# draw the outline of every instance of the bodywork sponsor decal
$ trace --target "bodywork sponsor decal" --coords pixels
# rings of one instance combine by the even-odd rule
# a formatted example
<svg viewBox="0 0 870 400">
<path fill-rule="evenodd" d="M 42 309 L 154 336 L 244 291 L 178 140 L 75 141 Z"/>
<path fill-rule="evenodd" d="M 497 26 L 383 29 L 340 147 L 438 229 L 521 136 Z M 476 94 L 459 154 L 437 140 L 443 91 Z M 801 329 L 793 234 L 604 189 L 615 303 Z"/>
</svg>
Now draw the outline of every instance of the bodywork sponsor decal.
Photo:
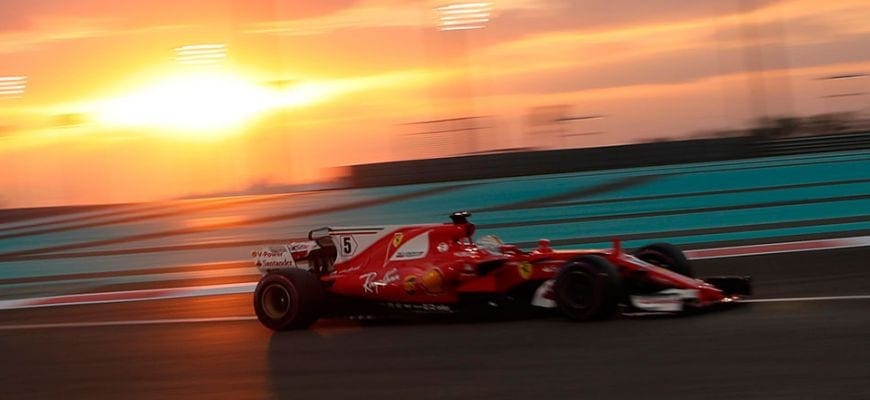
<svg viewBox="0 0 870 400">
<path fill-rule="evenodd" d="M 443 292 L 444 288 L 444 277 L 442 272 L 437 268 L 433 268 L 424 273 L 420 280 L 423 287 L 427 293 L 433 294 L 437 294 Z"/>
<path fill-rule="evenodd" d="M 405 291 L 408 295 L 415 295 L 417 292 L 417 286 L 418 278 L 415 276 L 409 276 L 405 278 L 403 286 Z"/>
<path fill-rule="evenodd" d="M 265 259 L 258 262 L 256 266 L 265 267 L 287 267 L 293 265 L 292 261 L 288 259 Z"/>
<path fill-rule="evenodd" d="M 255 266 L 261 269 L 274 269 L 286 267 L 290 267 L 295 265 L 293 255 L 290 250 L 294 245 L 289 246 L 272 246 L 253 252 L 255 260 Z M 307 251 L 307 249 L 303 249 L 303 251 Z"/>
<path fill-rule="evenodd" d="M 307 252 L 313 249 L 316 245 L 312 242 L 295 242 L 290 244 L 289 249 L 292 252 Z"/>
<path fill-rule="evenodd" d="M 397 261 L 421 259 L 427 255 L 429 250 L 429 234 L 427 232 L 411 239 L 400 246 L 390 259 L 390 261 Z"/>
<path fill-rule="evenodd" d="M 339 245 L 342 256 L 351 256 L 355 254 L 358 247 L 358 243 L 354 237 L 349 235 L 342 235 L 338 237 L 339 239 Z"/>
<path fill-rule="evenodd" d="M 535 291 L 531 304 L 534 306 L 548 308 L 555 308 L 557 305 L 555 301 L 555 294 L 553 288 L 555 280 L 551 279 L 542 283 Z"/>
<path fill-rule="evenodd" d="M 698 291 L 693 289 L 668 289 L 648 295 L 633 295 L 629 296 L 632 305 L 637 308 L 645 311 L 662 312 L 678 312 L 683 310 L 686 301 L 697 300 L 698 296 Z"/>
<path fill-rule="evenodd" d="M 371 272 L 360 275 L 359 279 L 363 280 L 363 288 L 365 293 L 379 293 L 380 288 L 400 279 L 397 268 L 394 268 L 384 273 L 380 279 L 377 278 L 379 272 Z"/>
</svg>

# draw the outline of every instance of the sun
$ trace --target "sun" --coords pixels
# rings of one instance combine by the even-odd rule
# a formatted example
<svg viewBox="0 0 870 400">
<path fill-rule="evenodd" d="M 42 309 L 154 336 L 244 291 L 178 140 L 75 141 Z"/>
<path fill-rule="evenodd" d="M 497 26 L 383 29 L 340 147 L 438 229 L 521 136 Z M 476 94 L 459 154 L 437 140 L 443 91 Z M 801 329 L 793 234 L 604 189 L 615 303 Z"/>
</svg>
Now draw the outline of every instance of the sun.
<svg viewBox="0 0 870 400">
<path fill-rule="evenodd" d="M 277 89 L 248 80 L 239 75 L 226 72 L 199 72 L 176 75 L 153 81 L 125 94 L 99 102 L 95 108 L 96 119 L 105 126 L 118 127 L 151 128 L 156 133 L 191 139 L 211 139 L 225 137 L 237 133 L 250 121 L 262 113 L 280 108 L 308 105 L 327 98 L 330 91 L 328 86 L 309 83 L 283 89 Z"/>
</svg>

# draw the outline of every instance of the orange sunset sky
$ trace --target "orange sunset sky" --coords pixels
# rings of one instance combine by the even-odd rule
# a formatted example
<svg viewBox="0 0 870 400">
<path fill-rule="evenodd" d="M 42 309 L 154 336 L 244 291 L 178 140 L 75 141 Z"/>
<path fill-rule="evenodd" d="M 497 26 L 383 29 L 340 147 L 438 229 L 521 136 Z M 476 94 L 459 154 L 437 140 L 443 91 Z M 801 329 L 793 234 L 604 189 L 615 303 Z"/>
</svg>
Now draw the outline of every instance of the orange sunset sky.
<svg viewBox="0 0 870 400">
<path fill-rule="evenodd" d="M 870 92 L 870 77 L 843 82 L 818 79 L 831 75 L 870 73 L 870 2 L 863 0 L 621 0 L 555 1 L 511 0 L 487 2 L 481 29 L 447 31 L 439 29 L 445 3 L 432 1 L 158 0 L 34 0 L 0 2 L 0 208 L 53 205 L 145 201 L 243 189 L 254 184 L 306 183 L 328 178 L 332 167 L 368 162 L 436 156 L 513 147 L 593 146 L 688 136 L 702 131 L 745 128 L 761 115 L 806 115 L 834 111 L 868 111 L 868 96 L 829 97 L 842 92 Z M 532 108 L 559 105 L 566 116 L 603 115 L 561 127 L 571 133 L 597 132 L 558 139 L 534 132 L 528 121 Z M 458 134 L 414 135 L 421 129 L 414 121 L 483 115 L 487 127 L 471 140 Z M 180 47 L 205 44 L 221 47 L 213 63 L 188 64 Z"/>
</svg>

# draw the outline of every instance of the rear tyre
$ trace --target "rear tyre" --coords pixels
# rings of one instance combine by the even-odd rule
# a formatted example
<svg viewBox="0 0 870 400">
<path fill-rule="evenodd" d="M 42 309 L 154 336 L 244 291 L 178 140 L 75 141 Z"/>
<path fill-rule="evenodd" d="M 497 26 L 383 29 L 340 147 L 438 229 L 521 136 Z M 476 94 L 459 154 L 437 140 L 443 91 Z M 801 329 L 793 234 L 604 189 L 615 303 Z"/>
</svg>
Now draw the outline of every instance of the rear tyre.
<svg viewBox="0 0 870 400">
<path fill-rule="evenodd" d="M 644 261 L 688 277 L 695 277 L 693 270 L 690 264 L 682 251 L 675 246 L 668 243 L 655 243 L 642 247 L 634 252 L 634 256 Z"/>
<path fill-rule="evenodd" d="M 260 322 L 265 326 L 273 330 L 280 331 L 306 328 L 315 322 L 321 315 L 324 301 L 324 293 L 318 278 L 307 271 L 295 269 L 289 269 L 276 272 L 271 272 L 262 277 L 257 286 L 254 293 L 254 310 Z"/>
<path fill-rule="evenodd" d="M 576 321 L 600 320 L 611 317 L 617 310 L 619 302 L 622 297 L 622 287 L 620 277 L 615 267 L 604 258 L 597 256 L 583 256 L 565 263 L 556 278 L 554 286 L 558 308 L 570 319 Z"/>
</svg>

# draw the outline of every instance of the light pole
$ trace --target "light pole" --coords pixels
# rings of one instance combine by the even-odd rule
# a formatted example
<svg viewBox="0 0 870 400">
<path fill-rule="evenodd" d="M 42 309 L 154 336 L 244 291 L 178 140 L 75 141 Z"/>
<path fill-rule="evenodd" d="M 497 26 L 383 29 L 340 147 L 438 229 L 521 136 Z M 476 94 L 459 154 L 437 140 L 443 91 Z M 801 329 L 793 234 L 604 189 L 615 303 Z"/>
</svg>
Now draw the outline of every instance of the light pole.
<svg viewBox="0 0 870 400">
<path fill-rule="evenodd" d="M 464 30 L 480 29 L 485 27 L 490 20 L 492 3 L 486 2 L 471 2 L 469 3 L 458 3 L 437 7 L 440 14 L 439 21 L 439 29 L 443 31 Z"/>
<path fill-rule="evenodd" d="M 0 99 L 14 99 L 21 98 L 25 92 L 27 84 L 27 76 L 0 76 Z"/>
<path fill-rule="evenodd" d="M 469 31 L 485 28 L 491 18 L 492 2 L 468 2 L 466 3 L 455 3 L 436 7 L 439 17 L 438 27 L 440 31 L 456 36 L 462 53 L 464 94 L 468 109 L 466 113 L 468 117 L 457 118 L 472 121 L 477 117 L 470 117 L 475 114 L 474 107 L 474 95 L 471 76 L 471 64 L 469 52 Z M 478 151 L 477 135 L 474 128 L 467 133 L 467 152 L 474 152 Z M 460 129 L 453 132 L 468 131 L 467 129 Z"/>
<path fill-rule="evenodd" d="M 492 128 L 490 118 L 490 116 L 471 116 L 467 117 L 463 117 L 422 121 L 414 122 L 403 124 L 414 128 L 415 130 L 404 135 L 423 138 L 424 142 L 427 138 L 435 138 L 440 135 L 444 134 L 448 135 L 465 134 L 471 136 L 476 135 L 482 131 L 486 131 Z M 459 149 L 453 149 L 451 153 L 458 154 L 464 153 Z M 473 149 L 468 153 L 473 153 L 478 150 Z M 444 156 L 436 154 L 432 156 Z"/>
<path fill-rule="evenodd" d="M 605 116 L 603 115 L 583 115 L 581 116 L 567 116 L 555 119 L 554 122 L 560 125 L 560 130 L 561 148 L 566 148 L 566 139 L 580 137 L 600 135 L 605 133 L 602 129 L 592 130 L 587 129 L 577 132 L 573 132 L 570 125 L 575 125 L 582 122 L 590 122 L 602 120 Z M 569 125 L 567 133 L 565 127 L 565 125 Z"/>
<path fill-rule="evenodd" d="M 868 95 L 866 88 L 862 87 L 866 85 L 866 78 L 870 75 L 863 73 L 845 73 L 817 78 L 828 86 L 832 86 L 842 82 L 845 87 L 835 88 L 828 93 L 826 93 L 821 96 L 825 101 L 826 112 L 830 114 L 837 111 L 833 110 L 830 103 L 838 99 L 857 98 Z M 845 110 L 845 112 L 862 111 L 866 107 L 862 104 L 858 110 Z"/>
<path fill-rule="evenodd" d="M 205 44 L 193 44 L 181 46 L 174 49 L 175 55 L 175 60 L 182 65 L 205 66 L 211 66 L 223 63 L 226 58 L 226 45 L 219 43 L 207 43 Z"/>
<path fill-rule="evenodd" d="M 743 42 L 744 58 L 743 56 L 744 72 L 750 102 L 753 113 L 756 119 L 762 119 L 767 117 L 767 97 L 763 54 L 760 48 L 759 34 L 757 29 L 755 20 L 747 21 L 747 16 L 754 7 L 755 0 L 740 0 L 741 14 L 741 34 Z"/>
</svg>

